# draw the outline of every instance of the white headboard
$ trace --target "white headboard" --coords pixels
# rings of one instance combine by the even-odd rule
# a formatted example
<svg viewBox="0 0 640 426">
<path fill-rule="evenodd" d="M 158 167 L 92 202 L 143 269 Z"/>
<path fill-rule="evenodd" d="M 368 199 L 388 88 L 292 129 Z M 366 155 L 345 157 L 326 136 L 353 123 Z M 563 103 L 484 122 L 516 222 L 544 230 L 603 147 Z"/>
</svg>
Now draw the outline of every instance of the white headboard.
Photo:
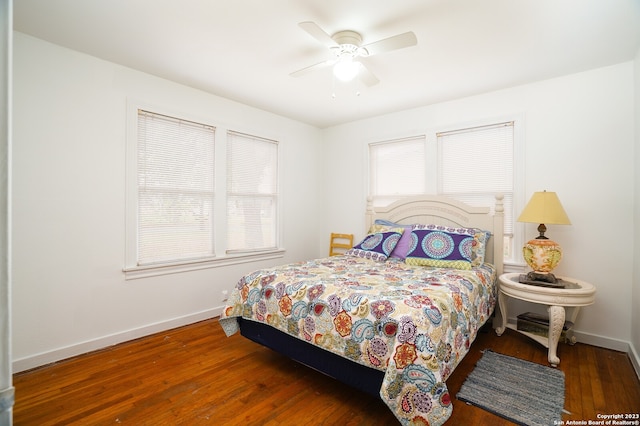
<svg viewBox="0 0 640 426">
<path fill-rule="evenodd" d="M 490 214 L 490 207 L 474 207 L 446 197 L 427 195 L 422 195 L 403 198 L 387 206 L 374 208 L 371 197 L 367 199 L 367 205 L 365 223 L 367 231 L 376 219 L 385 219 L 396 223 L 407 224 L 419 223 L 424 224 L 435 224 L 471 228 L 478 228 L 489 231 L 492 236 L 489 241 L 486 250 L 485 259 L 489 262 L 494 264 L 499 275 L 503 273 L 503 244 L 504 216 L 503 195 L 499 194 L 495 196 L 494 214 Z"/>
</svg>

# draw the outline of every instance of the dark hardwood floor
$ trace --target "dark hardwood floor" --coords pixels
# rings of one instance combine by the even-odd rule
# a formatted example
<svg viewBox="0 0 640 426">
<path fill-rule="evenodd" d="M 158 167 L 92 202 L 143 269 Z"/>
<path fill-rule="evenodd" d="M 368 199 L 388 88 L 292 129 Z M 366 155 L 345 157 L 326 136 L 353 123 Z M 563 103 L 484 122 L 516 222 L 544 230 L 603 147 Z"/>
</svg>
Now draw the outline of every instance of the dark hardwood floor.
<svg viewBox="0 0 640 426">
<path fill-rule="evenodd" d="M 237 335 L 226 338 L 216 318 L 122 344 L 13 376 L 16 393 L 14 425 L 183 425 L 391 425 L 399 423 L 381 400 L 347 387 L 334 380 Z M 566 378 L 565 409 L 572 413 L 563 415 L 563 420 L 598 420 L 597 414 L 640 413 L 640 383 L 626 354 L 582 344 L 571 346 L 561 343 L 559 347 L 560 367 Z M 447 382 L 454 404 L 453 414 L 447 425 L 511 425 L 508 421 L 457 400 L 455 396 L 483 350 L 487 349 L 546 365 L 546 348 L 509 329 L 500 338 L 491 330 L 484 329 L 478 336 L 469 353 Z"/>
</svg>

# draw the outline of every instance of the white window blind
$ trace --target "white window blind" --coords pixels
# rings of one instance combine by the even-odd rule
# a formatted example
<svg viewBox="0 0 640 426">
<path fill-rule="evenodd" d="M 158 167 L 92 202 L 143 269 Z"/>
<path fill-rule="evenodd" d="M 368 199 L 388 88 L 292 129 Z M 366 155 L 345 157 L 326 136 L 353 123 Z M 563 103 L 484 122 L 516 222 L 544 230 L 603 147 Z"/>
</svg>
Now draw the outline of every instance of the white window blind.
<svg viewBox="0 0 640 426">
<path fill-rule="evenodd" d="M 370 195 L 379 198 L 392 198 L 401 195 L 414 195 L 426 192 L 426 149 L 424 136 L 408 138 L 369 144 L 370 166 Z"/>
<path fill-rule="evenodd" d="M 174 118 L 138 109 L 137 153 L 138 194 L 137 265 L 182 261 L 214 256 L 213 241 L 214 155 L 215 127 Z"/>
<path fill-rule="evenodd" d="M 447 132 L 438 133 L 438 150 L 439 154 L 438 169 L 438 192 L 472 205 L 483 206 L 493 206 L 495 201 L 495 194 L 500 193 L 504 194 L 505 216 L 505 236 L 513 236 L 513 191 L 514 131 L 513 122 L 506 122 L 493 125 L 477 127 Z"/>
<path fill-rule="evenodd" d="M 277 214 L 278 184 L 277 180 L 278 170 L 278 143 L 274 141 L 231 131 L 227 135 L 227 253 L 270 250 L 277 248 Z"/>
<path fill-rule="evenodd" d="M 515 142 L 514 121 L 438 133 L 436 138 L 416 137 L 369 144 L 370 166 L 370 195 L 374 197 L 374 205 L 385 205 L 397 199 L 401 196 L 432 193 L 443 195 L 476 206 L 494 206 L 496 193 L 504 194 L 505 233 L 505 259 L 513 259 L 514 229 L 514 148 Z"/>
</svg>

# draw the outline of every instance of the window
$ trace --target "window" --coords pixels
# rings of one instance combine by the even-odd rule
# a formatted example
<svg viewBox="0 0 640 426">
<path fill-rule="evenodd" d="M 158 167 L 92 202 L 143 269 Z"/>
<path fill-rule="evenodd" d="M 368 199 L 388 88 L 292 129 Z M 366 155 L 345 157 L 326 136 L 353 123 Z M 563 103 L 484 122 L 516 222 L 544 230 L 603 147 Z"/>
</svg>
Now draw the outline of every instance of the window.
<svg viewBox="0 0 640 426">
<path fill-rule="evenodd" d="M 370 186 L 370 194 L 376 196 L 378 200 L 384 199 L 389 201 L 400 195 L 414 195 L 426 192 L 427 173 L 426 166 L 426 142 L 423 136 L 370 144 L 369 148 L 370 170 L 376 173 L 371 173 Z"/>
<path fill-rule="evenodd" d="M 277 245 L 277 171 L 278 146 L 277 142 L 231 131 L 227 135 L 227 253 L 234 253 L 275 249 Z"/>
<path fill-rule="evenodd" d="M 137 264 L 141 265 L 213 257 L 214 145 L 215 129 L 210 126 L 173 118 L 139 109 L 138 114 L 137 151 L 137 179 L 138 183 L 137 212 L 138 217 L 137 236 Z"/>
<path fill-rule="evenodd" d="M 514 172 L 515 126 L 514 120 L 499 123 L 437 133 L 434 138 L 418 137 L 369 144 L 370 168 L 370 192 L 376 205 L 387 204 L 400 196 L 424 193 L 434 193 L 448 196 L 472 205 L 481 206 L 493 206 L 495 202 L 495 193 L 504 194 L 505 218 L 505 260 L 512 260 L 514 241 L 514 190 L 516 179 Z"/>
<path fill-rule="evenodd" d="M 285 251 L 280 248 L 278 189 L 278 142 L 213 126 L 202 121 L 173 116 L 148 106 L 130 102 L 128 108 L 126 198 L 126 220 L 125 279 L 134 279 L 152 276 L 282 257 Z"/>
<path fill-rule="evenodd" d="M 438 165 L 438 193 L 454 198 L 469 204 L 479 206 L 494 206 L 496 193 L 503 193 L 504 213 L 505 256 L 507 259 L 511 257 L 514 219 L 513 212 L 514 175 L 513 171 L 514 155 L 514 122 L 507 122 L 498 124 L 437 133 L 439 158 Z"/>
</svg>

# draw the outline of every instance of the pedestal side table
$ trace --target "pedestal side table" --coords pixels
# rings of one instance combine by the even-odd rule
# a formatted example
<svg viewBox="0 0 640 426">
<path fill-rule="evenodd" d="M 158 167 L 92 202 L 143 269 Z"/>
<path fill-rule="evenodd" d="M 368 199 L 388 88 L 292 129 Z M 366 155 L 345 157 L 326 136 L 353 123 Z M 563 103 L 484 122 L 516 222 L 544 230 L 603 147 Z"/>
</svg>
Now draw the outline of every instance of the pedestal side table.
<svg viewBox="0 0 640 426">
<path fill-rule="evenodd" d="M 580 308 L 594 303 L 596 290 L 592 284 L 578 279 L 566 277 L 558 277 L 566 284 L 564 288 L 548 287 L 522 283 L 519 282 L 520 273 L 506 273 L 499 276 L 499 309 L 501 318 L 498 319 L 496 330 L 498 336 L 502 335 L 506 328 L 511 328 L 539 342 L 548 348 L 548 361 L 554 368 L 561 362 L 557 354 L 557 345 L 565 323 L 565 318 L 574 323 Z M 508 297 L 548 306 L 549 318 L 549 331 L 546 337 L 519 330 L 516 325 L 508 324 L 507 301 Z M 567 318 L 565 308 L 569 308 L 570 312 Z M 575 338 L 571 336 L 571 343 L 575 343 Z"/>
</svg>

